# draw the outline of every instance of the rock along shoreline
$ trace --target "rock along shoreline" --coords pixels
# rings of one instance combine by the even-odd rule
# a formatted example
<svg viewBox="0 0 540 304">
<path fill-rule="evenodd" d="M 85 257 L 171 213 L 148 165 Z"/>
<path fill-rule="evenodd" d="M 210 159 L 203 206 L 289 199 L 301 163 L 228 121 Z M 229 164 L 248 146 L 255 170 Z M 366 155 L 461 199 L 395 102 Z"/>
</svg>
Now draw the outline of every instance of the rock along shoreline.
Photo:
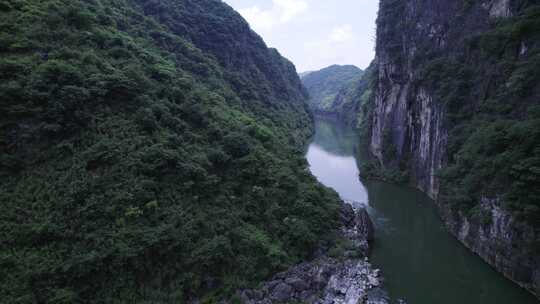
<svg viewBox="0 0 540 304">
<path fill-rule="evenodd" d="M 240 290 L 235 297 L 242 303 L 251 304 L 292 303 L 325 304 L 387 304 L 391 303 L 387 293 L 383 286 L 383 278 L 379 270 L 374 268 L 368 261 L 369 244 L 374 238 L 374 227 L 366 208 L 361 208 L 355 211 L 350 204 L 346 203 L 342 205 L 341 214 L 342 227 L 341 234 L 352 246 L 338 257 L 331 257 L 326 251 L 313 261 L 301 263 L 275 275 L 272 279 L 261 284 L 261 288 Z M 396 303 L 404 303 L 402 300 Z"/>
</svg>

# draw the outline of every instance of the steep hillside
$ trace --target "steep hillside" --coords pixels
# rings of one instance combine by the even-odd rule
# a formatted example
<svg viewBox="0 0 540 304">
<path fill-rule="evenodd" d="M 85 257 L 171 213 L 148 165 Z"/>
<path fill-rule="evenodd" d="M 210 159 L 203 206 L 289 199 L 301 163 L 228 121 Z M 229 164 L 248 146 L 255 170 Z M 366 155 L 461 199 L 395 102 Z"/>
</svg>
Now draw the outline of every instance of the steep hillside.
<svg viewBox="0 0 540 304">
<path fill-rule="evenodd" d="M 377 75 L 371 107 L 370 148 L 377 162 L 363 172 L 383 178 L 404 178 L 436 199 L 445 221 L 452 232 L 466 245 L 507 276 L 532 292 L 540 294 L 540 78 L 540 6 L 538 1 L 515 0 L 470 1 L 454 0 L 421 1 L 381 0 L 377 25 Z"/>
<path fill-rule="evenodd" d="M 306 72 L 302 72 L 298 74 L 300 78 L 302 78 L 308 75 L 314 71 L 304 71 Z"/>
<path fill-rule="evenodd" d="M 0 297 L 4 303 L 179 303 L 199 297 L 220 298 L 243 286 L 251 286 L 286 266 L 309 257 L 319 243 L 328 238 L 338 223 L 338 197 L 317 184 L 306 168 L 301 147 L 312 132 L 305 93 L 293 65 L 264 43 L 238 14 L 220 0 L 90 0 L 9 0 L 0 2 L 0 264 Z"/>
<path fill-rule="evenodd" d="M 307 89 L 310 96 L 309 101 L 310 106 L 315 113 L 322 114 L 339 116 L 346 113 L 355 113 L 352 95 L 362 90 L 366 83 L 361 80 L 364 73 L 361 69 L 351 65 L 344 66 L 334 65 L 318 71 L 311 72 L 302 77 L 302 82 Z"/>
</svg>

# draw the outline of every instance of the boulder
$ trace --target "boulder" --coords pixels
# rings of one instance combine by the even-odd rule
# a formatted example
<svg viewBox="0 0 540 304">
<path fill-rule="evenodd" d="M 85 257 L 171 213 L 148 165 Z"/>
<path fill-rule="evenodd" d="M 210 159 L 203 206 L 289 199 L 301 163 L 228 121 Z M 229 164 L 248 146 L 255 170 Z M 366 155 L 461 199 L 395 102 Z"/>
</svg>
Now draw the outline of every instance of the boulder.
<svg viewBox="0 0 540 304">
<path fill-rule="evenodd" d="M 383 278 L 379 275 L 379 271 L 373 268 L 369 262 L 366 253 L 369 248 L 368 240 L 372 240 L 374 235 L 374 227 L 367 210 L 363 208 L 356 210 L 349 204 L 343 204 L 340 212 L 342 223 L 341 236 L 351 242 L 350 254 L 346 254 L 338 258 L 328 256 L 326 248 L 322 255 L 308 262 L 301 263 L 275 275 L 272 279 L 263 284 L 259 289 L 246 292 L 240 295 L 245 304 L 261 304 L 297 302 L 311 304 L 359 303 L 382 304 L 389 303 L 388 298 L 383 289 Z"/>
<path fill-rule="evenodd" d="M 286 278 L 285 283 L 286 283 L 293 287 L 296 291 L 302 291 L 306 290 L 310 288 L 310 284 L 304 280 L 300 278 L 296 277 Z"/>
<path fill-rule="evenodd" d="M 355 224 L 359 232 L 365 239 L 369 241 L 373 241 L 374 237 L 374 226 L 368 213 L 366 209 L 364 208 L 360 208 L 356 213 L 355 220 Z"/>
<path fill-rule="evenodd" d="M 355 212 L 352 206 L 353 205 L 351 205 L 347 203 L 343 203 L 341 207 L 340 214 L 341 220 L 344 226 L 348 228 L 352 228 L 353 225 L 354 227 Z"/>
<path fill-rule="evenodd" d="M 268 290 L 273 290 L 276 286 L 282 282 L 280 279 L 275 280 L 271 281 L 270 281 L 265 284 L 265 288 L 266 286 Z"/>
<path fill-rule="evenodd" d="M 389 297 L 387 292 L 381 288 L 374 288 L 369 291 L 368 291 L 366 304 L 389 304 L 390 302 Z"/>
<path fill-rule="evenodd" d="M 291 299 L 294 295 L 294 291 L 293 287 L 285 283 L 279 283 L 272 291 L 270 296 L 271 300 L 278 302 L 284 302 Z"/>
<path fill-rule="evenodd" d="M 299 294 L 298 299 L 303 302 L 306 302 L 315 295 L 315 292 L 312 290 L 306 290 L 304 291 L 303 291 Z"/>
</svg>

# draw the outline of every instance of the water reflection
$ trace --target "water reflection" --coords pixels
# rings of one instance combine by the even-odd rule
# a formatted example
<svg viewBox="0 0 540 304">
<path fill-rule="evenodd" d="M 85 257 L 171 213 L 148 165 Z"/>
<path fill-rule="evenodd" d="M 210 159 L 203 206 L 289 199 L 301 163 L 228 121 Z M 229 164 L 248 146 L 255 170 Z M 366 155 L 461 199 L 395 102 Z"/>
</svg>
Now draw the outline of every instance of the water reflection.
<svg viewBox="0 0 540 304">
<path fill-rule="evenodd" d="M 480 259 L 465 248 L 446 231 L 435 210 L 432 202 L 421 193 L 408 188 L 373 181 L 363 183 L 359 181 L 356 155 L 358 146 L 357 136 L 348 128 L 335 122 L 321 120 L 316 123 L 316 134 L 306 156 L 313 174 L 324 184 L 335 189 L 342 198 L 370 205 L 370 211 L 376 225 L 376 240 L 373 246 L 372 261 L 376 266 L 382 268 L 386 279 L 386 286 L 392 296 L 405 298 L 409 303 L 422 304 L 500 304 L 517 303 L 522 304 L 539 303 L 534 297 L 496 272 Z"/>
<path fill-rule="evenodd" d="M 353 202 L 357 205 L 368 205 L 367 192 L 359 179 L 359 172 L 356 158 L 354 157 L 356 145 L 354 133 L 349 129 L 344 126 L 337 125 L 333 125 L 327 122 L 321 121 L 316 123 L 316 134 L 313 142 L 310 146 L 306 157 L 311 167 L 311 171 L 321 183 L 336 190 L 342 199 Z"/>
</svg>

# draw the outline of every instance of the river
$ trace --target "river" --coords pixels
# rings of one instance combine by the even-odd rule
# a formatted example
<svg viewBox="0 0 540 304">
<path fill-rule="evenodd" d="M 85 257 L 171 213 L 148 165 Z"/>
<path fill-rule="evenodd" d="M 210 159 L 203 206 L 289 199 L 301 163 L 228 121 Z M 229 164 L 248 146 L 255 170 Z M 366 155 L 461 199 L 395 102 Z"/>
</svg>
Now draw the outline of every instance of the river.
<svg viewBox="0 0 540 304">
<path fill-rule="evenodd" d="M 358 159 L 359 144 L 358 137 L 353 130 L 334 121 L 320 119 L 316 123 L 316 133 L 306 155 L 311 170 L 321 183 L 332 188 L 345 200 L 353 202 L 353 205 L 366 205 L 375 223 L 376 235 L 370 258 L 372 263 L 382 271 L 386 280 L 385 285 L 392 298 L 396 299 L 401 298 L 412 304 L 538 304 L 536 298 L 499 274 L 450 235 L 437 215 L 433 202 L 423 194 L 413 189 L 375 181 L 361 182 L 359 178 Z"/>
</svg>

